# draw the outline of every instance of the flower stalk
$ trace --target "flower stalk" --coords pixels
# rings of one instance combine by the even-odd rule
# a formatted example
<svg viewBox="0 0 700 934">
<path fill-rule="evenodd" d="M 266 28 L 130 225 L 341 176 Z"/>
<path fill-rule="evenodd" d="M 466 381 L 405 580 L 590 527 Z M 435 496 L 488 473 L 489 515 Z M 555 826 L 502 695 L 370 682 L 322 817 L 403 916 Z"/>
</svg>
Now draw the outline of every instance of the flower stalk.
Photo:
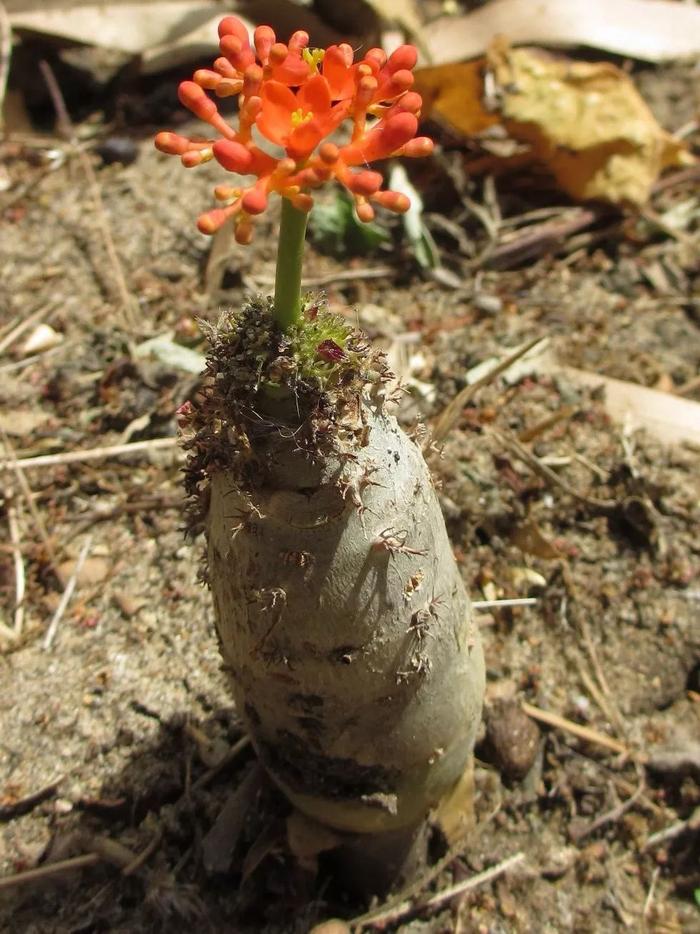
<svg viewBox="0 0 700 934">
<path fill-rule="evenodd" d="M 308 217 L 308 213 L 295 207 L 288 198 L 283 197 L 282 201 L 278 251 L 277 255 L 273 309 L 272 313 L 275 321 L 282 330 L 286 331 L 299 320 L 301 313 L 301 280 L 305 239 Z"/>
</svg>

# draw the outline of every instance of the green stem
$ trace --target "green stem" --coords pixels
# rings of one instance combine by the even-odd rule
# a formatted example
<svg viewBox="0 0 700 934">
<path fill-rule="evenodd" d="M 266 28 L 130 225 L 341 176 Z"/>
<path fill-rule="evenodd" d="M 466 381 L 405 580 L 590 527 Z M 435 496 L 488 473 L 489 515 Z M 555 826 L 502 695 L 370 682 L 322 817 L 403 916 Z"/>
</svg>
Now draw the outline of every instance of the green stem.
<svg viewBox="0 0 700 934">
<path fill-rule="evenodd" d="M 301 280 L 303 256 L 308 213 L 296 209 L 288 198 L 283 197 L 276 269 L 273 314 L 275 320 L 283 330 L 287 330 L 299 319 L 301 312 Z"/>
</svg>

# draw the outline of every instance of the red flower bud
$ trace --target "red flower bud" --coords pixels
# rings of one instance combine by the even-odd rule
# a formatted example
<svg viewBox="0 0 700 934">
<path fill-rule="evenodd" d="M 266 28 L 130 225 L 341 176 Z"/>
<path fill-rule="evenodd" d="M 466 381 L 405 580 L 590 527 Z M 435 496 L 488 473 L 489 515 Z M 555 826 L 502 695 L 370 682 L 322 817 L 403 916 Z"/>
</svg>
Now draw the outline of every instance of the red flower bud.
<svg viewBox="0 0 700 934">
<path fill-rule="evenodd" d="M 220 21 L 218 28 L 218 34 L 220 39 L 229 35 L 238 37 L 242 44 L 249 45 L 249 36 L 247 27 L 241 20 L 234 16 L 228 16 Z"/>
<path fill-rule="evenodd" d="M 400 70 L 412 70 L 415 66 L 417 62 L 417 50 L 415 46 L 406 44 L 399 47 L 390 55 L 386 63 L 387 70 L 392 74 Z"/>
<path fill-rule="evenodd" d="M 249 149 L 236 141 L 228 140 L 219 140 L 213 144 L 213 154 L 217 161 L 227 170 L 241 174 L 247 174 L 250 170 L 253 160 L 253 156 Z"/>
<path fill-rule="evenodd" d="M 267 195 L 261 188 L 255 187 L 246 192 L 242 199 L 242 207 L 248 214 L 255 215 L 263 213 L 267 207 L 268 201 Z"/>
<path fill-rule="evenodd" d="M 375 194 L 380 188 L 383 180 L 380 173 L 369 170 L 364 170 L 350 175 L 344 180 L 347 187 L 351 192 L 362 195 L 367 196 Z"/>
<path fill-rule="evenodd" d="M 160 151 L 167 154 L 176 155 L 181 155 L 193 147 L 190 140 L 177 134 L 166 131 L 162 131 L 157 134 L 154 140 L 155 147 Z"/>
<path fill-rule="evenodd" d="M 216 89 L 218 85 L 222 80 L 222 75 L 214 71 L 207 69 L 198 69 L 193 76 L 193 81 L 201 87 L 205 89 L 212 90 Z"/>
<path fill-rule="evenodd" d="M 267 64 L 270 50 L 276 41 L 276 34 L 270 26 L 262 25 L 257 27 L 254 33 L 254 42 L 258 58 L 263 65 Z"/>
<path fill-rule="evenodd" d="M 192 112 L 200 119 L 208 123 L 218 112 L 216 105 L 205 93 L 203 89 L 192 81 L 182 81 L 178 88 L 178 95 L 180 102 Z"/>
<path fill-rule="evenodd" d="M 200 215 L 197 221 L 197 226 L 200 232 L 206 235 L 212 235 L 218 231 L 223 225 L 232 212 L 222 208 L 217 208 Z"/>
<path fill-rule="evenodd" d="M 372 196 L 372 200 L 387 209 L 397 213 L 404 213 L 410 209 L 410 199 L 404 194 L 399 192 L 389 191 L 380 191 Z"/>
</svg>

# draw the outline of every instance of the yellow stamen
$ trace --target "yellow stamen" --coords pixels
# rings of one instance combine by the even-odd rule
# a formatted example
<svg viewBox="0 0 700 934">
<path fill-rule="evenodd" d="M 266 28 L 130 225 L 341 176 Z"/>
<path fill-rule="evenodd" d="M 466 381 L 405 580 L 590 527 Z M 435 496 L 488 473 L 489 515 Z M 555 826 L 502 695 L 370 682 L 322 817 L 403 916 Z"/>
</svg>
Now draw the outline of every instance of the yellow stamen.
<svg viewBox="0 0 700 934">
<path fill-rule="evenodd" d="M 305 112 L 300 108 L 292 113 L 291 118 L 292 126 L 295 128 L 308 122 L 313 119 L 313 112 Z"/>
<path fill-rule="evenodd" d="M 323 60 L 325 53 L 324 49 L 317 48 L 311 49 L 305 47 L 302 51 L 302 57 L 309 66 L 312 73 L 318 73 L 318 68 Z"/>
</svg>

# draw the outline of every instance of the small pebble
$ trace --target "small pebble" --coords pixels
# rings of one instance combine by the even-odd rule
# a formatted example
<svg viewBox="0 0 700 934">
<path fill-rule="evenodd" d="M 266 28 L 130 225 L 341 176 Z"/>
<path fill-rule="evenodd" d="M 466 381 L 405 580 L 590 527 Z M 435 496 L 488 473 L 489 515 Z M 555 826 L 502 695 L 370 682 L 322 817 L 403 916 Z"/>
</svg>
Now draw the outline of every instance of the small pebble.
<svg viewBox="0 0 700 934">
<path fill-rule="evenodd" d="M 309 934 L 350 934 L 350 928 L 344 921 L 337 919 L 330 919 L 319 924 L 310 929 Z"/>
<path fill-rule="evenodd" d="M 538 750 L 540 734 L 536 723 L 524 713 L 516 700 L 499 701 L 490 707 L 486 715 L 487 733 L 487 742 L 491 749 L 495 763 L 504 777 L 517 780 L 521 779 L 527 774 L 534 763 Z"/>
<path fill-rule="evenodd" d="M 502 311 L 503 305 L 502 300 L 497 296 L 479 292 L 473 296 L 473 304 L 476 309 L 490 315 L 495 315 Z"/>
<path fill-rule="evenodd" d="M 139 151 L 136 143 L 127 137 L 109 137 L 97 146 L 95 150 L 102 160 L 104 164 L 109 165 L 115 163 L 120 163 L 123 165 L 130 165 L 136 160 Z"/>
</svg>

